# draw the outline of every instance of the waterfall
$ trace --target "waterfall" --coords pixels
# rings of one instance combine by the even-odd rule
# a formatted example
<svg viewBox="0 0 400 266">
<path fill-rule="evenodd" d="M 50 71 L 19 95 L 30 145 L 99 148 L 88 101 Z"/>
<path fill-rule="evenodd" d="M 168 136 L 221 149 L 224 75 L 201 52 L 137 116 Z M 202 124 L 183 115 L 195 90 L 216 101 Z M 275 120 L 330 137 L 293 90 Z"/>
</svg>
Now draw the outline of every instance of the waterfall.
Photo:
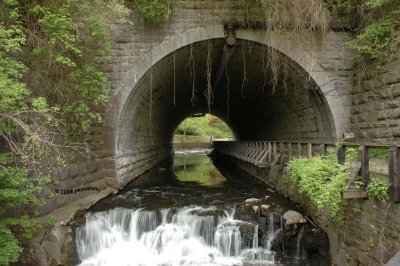
<svg viewBox="0 0 400 266">
<path fill-rule="evenodd" d="M 224 256 L 238 256 L 241 245 L 241 238 L 239 228 L 240 224 L 239 224 L 233 220 L 227 220 L 222 223 L 218 225 L 217 230 L 215 236 L 215 241 L 217 248 L 221 251 Z"/>
<path fill-rule="evenodd" d="M 273 213 L 269 213 L 269 219 L 267 235 L 266 240 L 266 249 L 270 251 L 271 251 L 273 241 L 274 241 L 279 233 L 283 230 L 282 226 L 283 222 L 282 221 L 282 217 L 281 217 L 279 226 L 280 227 L 276 228 L 274 220 L 274 215 Z"/>
<path fill-rule="evenodd" d="M 195 206 L 190 206 L 177 209 L 164 209 L 157 211 L 149 211 L 141 209 L 131 209 L 117 208 L 103 212 L 86 214 L 86 224 L 78 228 L 76 232 L 76 244 L 81 266 L 89 266 L 101 265 L 108 266 L 149 265 L 236 265 L 248 264 L 251 260 L 258 265 L 271 265 L 274 260 L 274 253 L 270 249 L 259 247 L 258 240 L 258 225 L 254 225 L 253 245 L 251 249 L 242 250 L 240 226 L 243 224 L 252 225 L 247 222 L 233 219 L 234 208 L 231 212 Z"/>
<path fill-rule="evenodd" d="M 293 260 L 294 264 L 298 264 L 303 260 L 305 259 L 305 255 L 303 251 L 303 248 L 301 242 L 304 230 L 304 226 L 301 226 L 301 227 L 297 235 L 296 242 L 296 253 Z"/>
<path fill-rule="evenodd" d="M 257 223 L 254 227 L 253 243 L 253 248 L 256 249 L 258 248 L 258 225 Z"/>
</svg>

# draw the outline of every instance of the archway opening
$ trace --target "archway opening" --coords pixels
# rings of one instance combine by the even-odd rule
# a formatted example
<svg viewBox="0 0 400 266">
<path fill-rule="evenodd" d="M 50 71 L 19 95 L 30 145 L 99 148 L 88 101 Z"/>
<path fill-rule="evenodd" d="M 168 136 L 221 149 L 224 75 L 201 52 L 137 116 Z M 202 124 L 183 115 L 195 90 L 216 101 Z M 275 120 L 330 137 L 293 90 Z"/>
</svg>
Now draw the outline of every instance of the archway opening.
<svg viewBox="0 0 400 266">
<path fill-rule="evenodd" d="M 171 157 L 173 150 L 172 141 L 175 130 L 184 119 L 195 114 L 209 113 L 223 119 L 232 131 L 237 140 L 278 140 L 300 141 L 311 140 L 336 140 L 335 127 L 330 109 L 321 90 L 309 74 L 293 59 L 280 54 L 287 63 L 281 66 L 280 75 L 274 74 L 273 63 L 267 52 L 268 47 L 259 43 L 238 39 L 228 61 L 223 55 L 224 39 L 213 39 L 194 43 L 181 48 L 166 56 L 154 64 L 134 86 L 125 104 L 118 124 L 116 153 L 118 177 L 136 176 L 161 161 Z"/>
<path fill-rule="evenodd" d="M 231 130 L 227 124 L 222 120 L 216 116 L 209 114 L 201 114 L 203 113 L 194 115 L 183 120 L 176 129 L 174 133 L 174 138 L 173 143 L 206 143 L 215 140 L 233 140 L 233 134 Z"/>
</svg>

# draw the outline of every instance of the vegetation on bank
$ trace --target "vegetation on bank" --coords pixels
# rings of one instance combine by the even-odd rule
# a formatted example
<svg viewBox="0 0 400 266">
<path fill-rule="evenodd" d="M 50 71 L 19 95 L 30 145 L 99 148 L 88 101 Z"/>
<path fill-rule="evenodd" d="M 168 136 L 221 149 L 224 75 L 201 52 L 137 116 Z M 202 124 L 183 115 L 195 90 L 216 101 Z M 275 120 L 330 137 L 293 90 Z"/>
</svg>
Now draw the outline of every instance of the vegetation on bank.
<svg viewBox="0 0 400 266">
<path fill-rule="evenodd" d="M 178 127 L 175 132 L 175 134 L 190 136 L 208 136 L 209 138 L 213 137 L 218 138 L 232 138 L 232 134 L 229 128 L 222 120 L 217 117 L 207 114 L 205 116 L 199 117 L 190 117 L 185 119 Z"/>
<path fill-rule="evenodd" d="M 326 213 L 331 218 L 341 223 L 343 222 L 346 203 L 342 198 L 342 194 L 347 188 L 347 184 L 351 175 L 351 166 L 356 160 L 356 149 L 346 149 L 347 164 L 342 164 L 338 163 L 335 149 L 330 149 L 327 156 L 315 156 L 311 158 L 305 158 L 301 157 L 293 159 L 287 163 L 290 174 L 286 177 L 298 187 L 299 191 L 307 196 L 312 204 L 320 209 L 322 214 Z M 369 197 L 385 202 L 389 202 L 389 190 L 387 182 L 381 179 L 373 178 L 368 184 L 366 190 Z M 354 183 L 358 188 L 362 188 L 363 184 L 359 177 Z"/>
<path fill-rule="evenodd" d="M 306 194 L 310 200 L 315 206 L 329 214 L 329 216 L 335 219 L 343 216 L 343 206 L 344 202 L 342 201 L 341 194 L 344 190 L 347 182 L 350 176 L 350 171 L 349 167 L 338 163 L 335 152 L 332 149 L 327 157 L 319 156 L 315 156 L 309 159 L 300 157 L 289 161 L 288 166 L 290 170 L 289 180 L 298 186 L 300 192 Z"/>
</svg>

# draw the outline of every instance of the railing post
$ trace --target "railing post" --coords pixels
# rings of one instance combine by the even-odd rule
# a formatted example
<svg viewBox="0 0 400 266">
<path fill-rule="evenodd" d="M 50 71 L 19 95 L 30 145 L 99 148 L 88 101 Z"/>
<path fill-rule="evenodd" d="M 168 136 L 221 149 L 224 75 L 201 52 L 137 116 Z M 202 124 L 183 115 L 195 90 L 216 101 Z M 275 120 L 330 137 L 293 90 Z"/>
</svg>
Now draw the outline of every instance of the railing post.
<svg viewBox="0 0 400 266">
<path fill-rule="evenodd" d="M 337 155 L 338 159 L 338 163 L 340 164 L 344 164 L 345 162 L 345 155 L 346 157 L 345 151 L 345 147 L 344 145 L 340 145 L 338 151 Z"/>
<path fill-rule="evenodd" d="M 362 175 L 364 189 L 366 189 L 367 186 L 370 180 L 369 173 L 369 162 L 368 147 L 363 145 L 360 145 L 358 151 L 358 159 L 361 163 L 361 177 Z"/>
<path fill-rule="evenodd" d="M 400 148 L 391 146 L 389 149 L 389 192 L 391 197 L 394 202 L 399 203 L 400 201 Z"/>
<path fill-rule="evenodd" d="M 285 152 L 284 147 L 284 143 L 281 142 L 280 145 L 280 149 L 279 147 L 280 153 L 280 160 L 279 164 L 282 166 L 284 166 L 284 158 Z"/>
<path fill-rule="evenodd" d="M 290 161 L 292 158 L 292 143 L 288 143 L 288 160 Z"/>
<path fill-rule="evenodd" d="M 321 150 L 321 155 L 323 156 L 327 156 L 327 144 L 321 144 L 320 148 Z"/>
<path fill-rule="evenodd" d="M 308 143 L 307 146 L 307 155 L 310 160 L 312 157 L 312 143 Z"/>
<path fill-rule="evenodd" d="M 297 153 L 298 157 L 301 157 L 302 153 L 302 145 L 303 144 L 299 143 L 297 145 Z"/>
<path fill-rule="evenodd" d="M 277 145 L 275 141 L 273 144 L 273 159 L 275 163 L 275 159 L 277 158 L 278 151 L 277 153 Z"/>
<path fill-rule="evenodd" d="M 269 152 L 268 157 L 268 162 L 271 163 L 272 159 L 272 146 L 271 142 L 268 142 L 268 148 Z"/>
</svg>

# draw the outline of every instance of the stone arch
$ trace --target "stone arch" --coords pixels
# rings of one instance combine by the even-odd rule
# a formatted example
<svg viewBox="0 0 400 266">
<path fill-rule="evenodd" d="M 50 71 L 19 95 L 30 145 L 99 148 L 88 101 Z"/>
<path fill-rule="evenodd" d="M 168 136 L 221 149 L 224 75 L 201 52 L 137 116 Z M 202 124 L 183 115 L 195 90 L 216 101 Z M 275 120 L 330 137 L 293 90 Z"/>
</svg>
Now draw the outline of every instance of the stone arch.
<svg viewBox="0 0 400 266">
<path fill-rule="evenodd" d="M 150 148 L 151 152 L 145 148 L 134 151 L 128 149 L 121 152 L 121 140 L 129 137 L 129 132 L 123 132 L 130 126 L 129 122 L 125 117 L 141 111 L 138 106 L 134 108 L 132 98 L 146 96 L 137 94 L 140 86 L 150 78 L 152 69 L 164 58 L 178 50 L 191 45 L 209 40 L 223 40 L 224 34 L 221 26 L 205 26 L 191 29 L 171 36 L 152 48 L 150 52 L 146 54 L 122 76 L 122 85 L 113 92 L 114 96 L 108 107 L 110 111 L 106 113 L 106 123 L 113 125 L 115 137 L 115 155 L 117 162 L 117 168 L 118 176 L 122 178 L 118 183 L 126 183 L 131 178 L 125 178 L 127 173 L 137 176 L 158 162 L 164 160 L 171 150 L 170 145 L 166 145 Z M 335 69 L 324 69 L 322 61 L 326 60 L 322 55 L 332 47 L 322 44 L 319 48 L 319 52 L 307 54 L 307 43 L 299 45 L 294 37 L 289 34 L 284 34 L 267 36 L 261 31 L 238 30 L 237 35 L 238 39 L 244 40 L 271 47 L 286 56 L 305 72 L 320 90 L 315 97 L 311 96 L 313 100 L 324 101 L 328 109 L 332 133 L 330 139 L 339 139 L 347 126 L 348 118 L 346 103 L 347 97 L 336 89 L 338 76 Z M 319 38 L 311 33 L 310 33 L 310 38 Z M 280 45 L 284 42 L 292 45 Z M 140 123 L 139 120 L 133 123 Z M 330 37 L 335 39 L 335 35 Z"/>
</svg>

